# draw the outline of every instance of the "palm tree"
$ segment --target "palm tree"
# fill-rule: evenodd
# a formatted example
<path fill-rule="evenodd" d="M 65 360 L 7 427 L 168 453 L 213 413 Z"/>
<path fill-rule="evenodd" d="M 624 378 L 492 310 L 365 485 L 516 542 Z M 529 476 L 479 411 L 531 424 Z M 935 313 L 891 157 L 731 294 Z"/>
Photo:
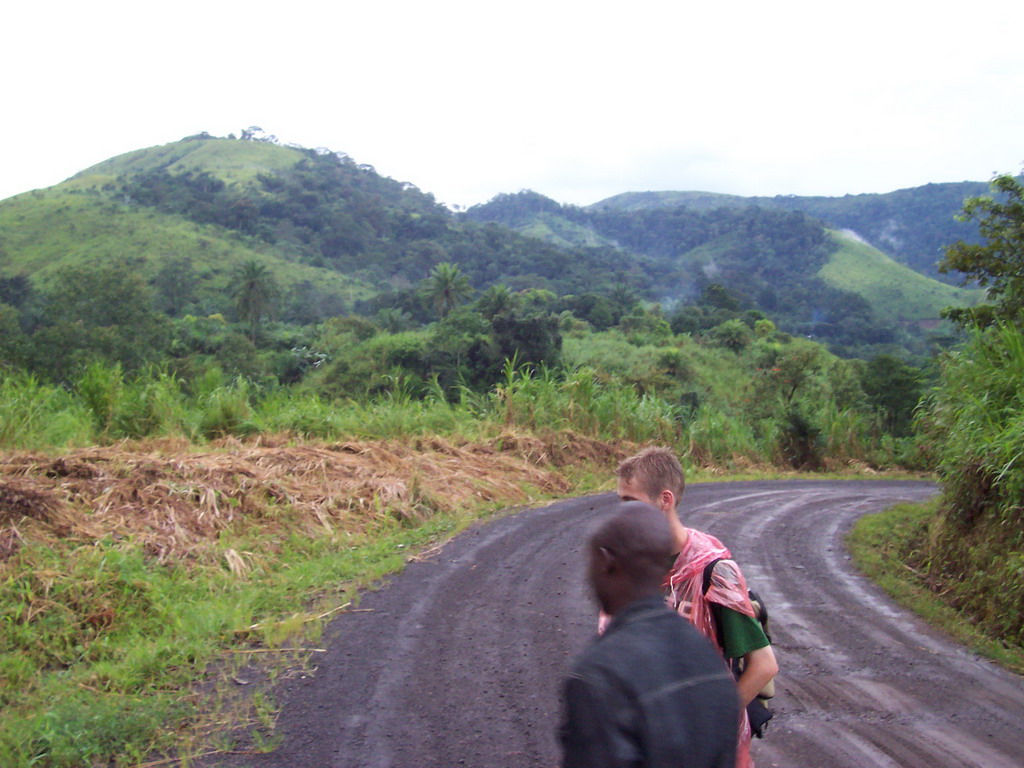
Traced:
<path fill-rule="evenodd" d="M 637 295 L 633 288 L 624 282 L 619 282 L 614 285 L 606 294 L 611 301 L 625 314 L 637 303 L 638 299 Z"/>
<path fill-rule="evenodd" d="M 279 293 L 276 281 L 268 268 L 253 258 L 240 265 L 235 271 L 232 282 L 232 294 L 239 319 L 250 324 L 250 339 L 255 343 L 261 321 L 273 314 L 274 305 Z"/>
<path fill-rule="evenodd" d="M 450 262 L 441 262 L 434 267 L 425 282 L 425 294 L 431 301 L 440 317 L 444 318 L 460 303 L 467 298 L 473 292 L 468 279 L 458 266 Z"/>
<path fill-rule="evenodd" d="M 518 296 L 503 284 L 496 284 L 490 286 L 480 297 L 476 303 L 476 308 L 484 317 L 491 319 L 505 311 L 511 309 L 517 304 Z"/>

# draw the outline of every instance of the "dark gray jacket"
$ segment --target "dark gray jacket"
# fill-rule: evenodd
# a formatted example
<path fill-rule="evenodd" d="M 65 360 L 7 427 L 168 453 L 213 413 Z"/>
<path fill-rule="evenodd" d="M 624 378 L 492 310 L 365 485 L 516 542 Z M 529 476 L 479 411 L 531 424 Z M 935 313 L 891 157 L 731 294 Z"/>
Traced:
<path fill-rule="evenodd" d="M 564 717 L 561 733 L 565 768 L 734 768 L 739 712 L 736 684 L 717 650 L 688 622 L 668 608 L 660 596 L 638 600 L 615 616 L 604 634 L 576 659 L 564 687 Z"/>

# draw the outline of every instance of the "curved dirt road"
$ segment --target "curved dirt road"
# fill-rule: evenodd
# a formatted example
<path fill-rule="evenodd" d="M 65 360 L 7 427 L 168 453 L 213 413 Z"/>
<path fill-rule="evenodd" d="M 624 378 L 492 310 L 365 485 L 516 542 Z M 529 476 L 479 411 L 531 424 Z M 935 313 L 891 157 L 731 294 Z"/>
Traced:
<path fill-rule="evenodd" d="M 583 583 L 583 543 L 590 526 L 606 515 L 614 498 L 608 493 L 524 512 L 469 530 L 427 560 L 413 563 L 386 588 L 365 596 L 361 606 L 373 611 L 340 616 L 326 631 L 315 677 L 287 682 L 278 694 L 284 745 L 268 755 L 221 758 L 205 765 L 331 768 L 556 767 L 559 686 L 569 660 L 593 635 L 596 617 Z M 692 485 L 683 502 L 683 522 L 719 535 L 728 545 L 772 610 L 776 648 L 781 668 L 773 723 L 766 740 L 754 742 L 754 756 L 760 768 L 854 768 L 899 766 L 903 768 L 1020 768 L 1024 763 L 1024 681 L 975 658 L 893 604 L 879 590 L 853 570 L 841 542 L 854 519 L 902 500 L 921 500 L 936 491 L 929 483 L 896 481 L 787 481 Z"/>

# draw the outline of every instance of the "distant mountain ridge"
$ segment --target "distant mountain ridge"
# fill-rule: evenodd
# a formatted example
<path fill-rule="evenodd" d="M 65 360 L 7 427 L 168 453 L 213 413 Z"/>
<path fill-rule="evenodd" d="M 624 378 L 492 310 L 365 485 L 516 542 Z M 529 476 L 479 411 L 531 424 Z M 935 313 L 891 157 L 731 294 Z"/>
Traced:
<path fill-rule="evenodd" d="M 835 229 L 850 229 L 871 245 L 922 274 L 951 283 L 959 281 L 956 275 L 942 275 L 937 268 L 944 247 L 958 240 L 977 241 L 977 226 L 956 220 L 966 198 L 989 193 L 988 183 L 967 181 L 953 183 L 934 183 L 887 193 L 847 195 L 840 197 L 779 195 L 771 197 L 751 197 L 705 192 L 628 192 L 611 197 L 589 206 L 587 210 L 606 211 L 637 211 L 655 208 L 683 208 L 696 211 L 754 206 L 804 212 L 821 220 Z"/>
<path fill-rule="evenodd" d="M 555 242 L 581 234 L 643 257 L 661 301 L 687 301 L 686 286 L 699 290 L 710 283 L 721 283 L 744 304 L 770 314 L 788 331 L 818 337 L 840 345 L 855 337 L 872 338 L 874 343 L 892 343 L 902 331 L 919 340 L 939 326 L 938 314 L 943 307 L 972 305 L 980 299 L 981 291 L 951 286 L 900 263 L 873 246 L 860 230 L 879 231 L 872 218 L 855 218 L 839 206 L 838 225 L 824 224 L 820 218 L 800 209 L 803 199 L 790 200 L 794 205 L 760 205 L 758 199 L 707 193 L 627 193 L 588 207 L 563 206 L 529 190 L 497 196 L 487 204 L 468 209 L 466 216 L 480 222 L 496 222 Z M 941 210 L 956 195 L 956 211 L 963 205 L 959 193 L 985 190 L 985 185 L 927 190 L 923 208 Z M 914 222 L 900 210 L 901 195 L 893 201 L 883 201 L 891 220 Z M 814 200 L 826 209 L 831 199 Z"/>

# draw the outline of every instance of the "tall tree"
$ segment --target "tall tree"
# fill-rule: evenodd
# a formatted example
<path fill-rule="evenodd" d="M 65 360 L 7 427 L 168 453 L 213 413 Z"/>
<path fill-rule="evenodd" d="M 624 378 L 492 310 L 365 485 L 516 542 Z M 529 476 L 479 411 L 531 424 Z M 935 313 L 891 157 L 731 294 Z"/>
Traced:
<path fill-rule="evenodd" d="M 153 279 L 152 284 L 157 296 L 157 307 L 172 317 L 181 316 L 185 310 L 195 299 L 199 278 L 193 267 L 192 259 L 187 256 L 177 256 L 168 258 Z"/>
<path fill-rule="evenodd" d="M 996 319 L 1010 320 L 1020 323 L 1024 318 L 1024 184 L 1009 175 L 999 175 L 992 182 L 993 197 L 976 197 L 967 199 L 959 219 L 963 221 L 976 220 L 984 243 L 977 244 L 958 241 L 948 248 L 939 268 L 942 273 L 957 270 L 964 274 L 964 283 L 975 279 L 981 287 L 988 287 L 988 296 L 994 303 L 968 309 L 946 309 L 943 315 L 963 324 L 974 323 L 986 326 Z"/>
<path fill-rule="evenodd" d="M 245 262 L 237 268 L 234 274 L 232 286 L 232 294 L 239 319 L 249 324 L 249 338 L 255 344 L 262 319 L 272 316 L 279 291 L 276 281 L 268 268 L 254 259 Z"/>
<path fill-rule="evenodd" d="M 434 267 L 425 282 L 425 293 L 440 317 L 444 318 L 459 304 L 471 295 L 472 291 L 468 278 L 455 263 L 447 262 L 441 262 Z"/>
<path fill-rule="evenodd" d="M 379 310 L 375 317 L 376 324 L 383 330 L 392 334 L 398 333 L 411 327 L 413 322 L 410 314 L 396 307 L 387 307 Z"/>
<path fill-rule="evenodd" d="M 923 393 L 924 385 L 921 371 L 888 354 L 881 354 L 869 362 L 863 374 L 861 384 L 870 404 L 878 408 L 881 413 L 887 431 L 897 436 L 904 436 L 910 434 L 914 411 Z"/>
<path fill-rule="evenodd" d="M 622 314 L 626 314 L 639 300 L 636 292 L 630 285 L 620 282 L 612 286 L 612 288 L 608 291 L 607 296 L 613 303 L 621 309 Z"/>

